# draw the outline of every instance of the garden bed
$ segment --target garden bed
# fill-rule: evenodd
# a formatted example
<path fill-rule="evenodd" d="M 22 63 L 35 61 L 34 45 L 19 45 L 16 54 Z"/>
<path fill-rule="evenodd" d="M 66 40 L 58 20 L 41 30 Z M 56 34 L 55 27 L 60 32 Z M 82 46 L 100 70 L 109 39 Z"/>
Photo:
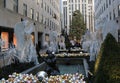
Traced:
<path fill-rule="evenodd" d="M 15 72 L 19 73 L 24 71 L 36 65 L 33 64 L 35 63 L 30 62 L 32 63 L 18 63 L 9 65 L 1 68 L 0 71 L 0 79 L 4 77 L 4 78 L 8 78 L 8 75 L 10 75 L 14 72 Z"/>

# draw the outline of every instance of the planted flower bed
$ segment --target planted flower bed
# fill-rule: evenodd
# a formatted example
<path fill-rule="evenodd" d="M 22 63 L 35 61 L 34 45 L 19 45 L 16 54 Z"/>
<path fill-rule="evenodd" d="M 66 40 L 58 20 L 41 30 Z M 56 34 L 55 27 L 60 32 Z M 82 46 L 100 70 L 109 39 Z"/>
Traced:
<path fill-rule="evenodd" d="M 42 78 L 43 80 L 40 79 L 40 81 L 38 77 L 37 79 L 37 76 L 31 74 L 27 74 L 13 73 L 13 74 L 8 76 L 10 77 L 6 80 L 4 78 L 0 80 L 0 83 L 85 83 L 84 79 L 84 75 L 76 73 L 77 74 L 66 74 L 62 75 L 52 76 L 44 78 Z"/>
<path fill-rule="evenodd" d="M 68 53 L 55 54 L 56 57 L 60 58 L 64 57 L 62 58 L 67 57 L 76 58 L 89 57 L 89 53 L 84 53 L 80 52 L 82 53 L 70 53 L 66 54 Z M 49 55 L 47 54 L 41 54 L 41 57 L 47 57 Z"/>

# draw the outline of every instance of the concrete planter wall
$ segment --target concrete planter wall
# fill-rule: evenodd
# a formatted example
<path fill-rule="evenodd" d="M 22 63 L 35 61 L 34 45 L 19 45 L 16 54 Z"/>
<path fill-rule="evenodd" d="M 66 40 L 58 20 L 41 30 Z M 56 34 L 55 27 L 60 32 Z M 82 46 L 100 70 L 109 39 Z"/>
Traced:
<path fill-rule="evenodd" d="M 38 73 L 36 72 L 43 71 L 44 71 L 47 65 L 44 61 L 43 63 L 42 63 L 31 68 L 22 72 L 22 74 L 26 73 L 24 74 L 28 74 L 32 73 L 34 75 Z"/>

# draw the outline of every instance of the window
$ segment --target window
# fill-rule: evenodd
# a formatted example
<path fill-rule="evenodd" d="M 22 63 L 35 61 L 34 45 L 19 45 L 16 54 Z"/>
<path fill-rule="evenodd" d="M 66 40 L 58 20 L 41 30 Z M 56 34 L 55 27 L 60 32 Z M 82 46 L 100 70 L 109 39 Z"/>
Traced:
<path fill-rule="evenodd" d="M 18 0 L 12 0 L 14 1 L 13 6 L 13 10 L 16 12 L 18 12 Z"/>
<path fill-rule="evenodd" d="M 88 0 L 88 4 L 92 4 L 92 0 Z"/>
<path fill-rule="evenodd" d="M 109 5 L 111 5 L 111 0 L 109 0 Z"/>
<path fill-rule="evenodd" d="M 37 0 L 37 4 L 41 3 L 40 2 L 40 0 Z"/>
<path fill-rule="evenodd" d="M 47 6 L 47 11 L 49 14 L 49 6 Z"/>
<path fill-rule="evenodd" d="M 72 0 L 72 4 L 73 2 L 73 0 Z"/>
<path fill-rule="evenodd" d="M 44 23 L 42 24 L 45 24 L 46 29 L 48 25 L 47 24 L 47 18 L 44 18 Z"/>
<path fill-rule="evenodd" d="M 49 26 L 49 19 L 47 19 L 47 26 Z"/>
<path fill-rule="evenodd" d="M 71 2 L 71 0 L 68 1 Z"/>
<path fill-rule="evenodd" d="M 118 5 L 118 16 L 120 16 L 120 5 Z"/>
<path fill-rule="evenodd" d="M 31 19 L 34 19 L 34 11 L 31 7 Z"/>
<path fill-rule="evenodd" d="M 39 12 L 37 12 L 36 15 L 36 21 L 39 21 Z"/>
<path fill-rule="evenodd" d="M 42 9 L 43 7 L 43 0 L 42 0 L 41 7 Z"/>
<path fill-rule="evenodd" d="M 53 22 L 52 22 L 51 26 L 53 29 L 54 30 L 53 26 Z"/>
<path fill-rule="evenodd" d="M 82 14 L 84 14 L 84 4 L 82 4 Z"/>
<path fill-rule="evenodd" d="M 46 2 L 45 4 L 45 12 L 46 10 Z"/>
<path fill-rule="evenodd" d="M 41 23 L 43 23 L 43 14 L 42 16 Z"/>
<path fill-rule="evenodd" d="M 69 10 L 71 10 L 71 5 L 69 5 Z"/>
<path fill-rule="evenodd" d="M 73 3 L 72 5 L 72 12 L 73 10 Z M 67 10 L 66 9 L 66 11 L 67 11 Z"/>
<path fill-rule="evenodd" d="M 27 16 L 27 5 L 25 4 L 23 4 L 23 15 L 26 16 Z"/>
<path fill-rule="evenodd" d="M 6 0 L 4 0 L 4 9 L 6 6 Z"/>
<path fill-rule="evenodd" d="M 45 41 L 48 42 L 49 42 L 49 35 L 47 34 L 45 34 Z"/>
<path fill-rule="evenodd" d="M 50 16 L 52 13 L 50 8 L 50 10 Z"/>
<path fill-rule="evenodd" d="M 79 11 L 80 9 L 80 3 L 79 5 Z"/>
<path fill-rule="evenodd" d="M 109 14 L 109 18 L 111 21 L 111 11 Z"/>
<path fill-rule="evenodd" d="M 77 3 L 77 0 L 74 1 Z"/>
<path fill-rule="evenodd" d="M 71 24 L 72 16 L 70 14 L 69 16 L 69 22 L 71 26 Z"/>
<path fill-rule="evenodd" d="M 75 4 L 75 10 L 77 10 L 77 4 Z"/>
<path fill-rule="evenodd" d="M 115 8 L 113 11 L 113 19 L 115 19 Z"/>
<path fill-rule="evenodd" d="M 106 0 L 106 8 L 108 8 L 108 0 Z"/>
<path fill-rule="evenodd" d="M 104 4 L 104 12 L 105 10 L 105 2 Z"/>
<path fill-rule="evenodd" d="M 67 5 L 67 1 L 63 1 L 63 5 Z"/>

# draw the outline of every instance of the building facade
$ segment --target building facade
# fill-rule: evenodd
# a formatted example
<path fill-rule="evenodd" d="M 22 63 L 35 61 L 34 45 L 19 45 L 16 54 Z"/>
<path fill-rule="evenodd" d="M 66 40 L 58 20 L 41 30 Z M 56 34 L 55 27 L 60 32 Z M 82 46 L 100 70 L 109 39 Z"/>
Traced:
<path fill-rule="evenodd" d="M 120 18 L 120 0 L 95 0 L 94 4 L 95 2 L 95 28 L 98 29 L 102 29 L 103 31 L 103 37 L 105 33 L 105 35 L 109 32 L 111 32 L 116 38 L 117 40 L 118 38 L 118 31 L 116 30 L 120 29 L 120 21 L 119 23 L 120 19 L 119 16 Z"/>
<path fill-rule="evenodd" d="M 77 10 L 79 10 L 83 16 L 84 17 L 84 21 L 86 24 L 87 29 L 88 29 L 92 32 L 94 32 L 94 1 L 92 0 L 65 0 L 67 1 L 63 1 L 63 10 L 64 18 L 65 22 L 64 20 L 65 23 L 64 24 L 65 28 L 67 23 L 67 31 L 69 34 L 69 29 L 71 24 L 72 16 L 73 12 Z M 67 22 L 66 20 L 67 18 Z"/>
<path fill-rule="evenodd" d="M 0 34 L 3 40 L 5 40 L 5 48 L 8 48 L 8 44 L 11 42 L 12 42 L 17 45 L 16 39 L 14 33 L 14 28 L 15 24 L 21 21 L 21 18 L 25 18 L 26 19 L 30 21 L 28 22 L 32 22 L 35 23 L 35 32 L 33 34 L 34 42 L 35 46 L 37 43 L 40 47 L 44 43 L 46 35 L 46 34 L 48 35 L 53 31 L 59 34 L 60 32 L 60 11 L 59 6 L 60 8 L 60 4 L 59 0 L 0 0 Z"/>
<path fill-rule="evenodd" d="M 41 9 L 43 13 L 42 14 L 42 22 L 44 25 L 44 36 L 46 36 L 42 38 L 46 38 L 42 40 L 46 40 L 42 42 L 48 41 L 46 42 L 49 43 L 51 42 L 49 41 L 53 41 L 53 35 L 57 37 L 57 36 L 61 34 L 61 23 L 60 18 L 61 20 L 60 15 L 60 0 L 40 0 L 42 1 L 41 5 L 42 9 Z M 57 40 L 56 38 L 55 40 Z"/>
<path fill-rule="evenodd" d="M 63 26 L 66 31 L 68 21 L 67 18 L 68 14 L 67 11 L 67 1 L 63 1 Z"/>

